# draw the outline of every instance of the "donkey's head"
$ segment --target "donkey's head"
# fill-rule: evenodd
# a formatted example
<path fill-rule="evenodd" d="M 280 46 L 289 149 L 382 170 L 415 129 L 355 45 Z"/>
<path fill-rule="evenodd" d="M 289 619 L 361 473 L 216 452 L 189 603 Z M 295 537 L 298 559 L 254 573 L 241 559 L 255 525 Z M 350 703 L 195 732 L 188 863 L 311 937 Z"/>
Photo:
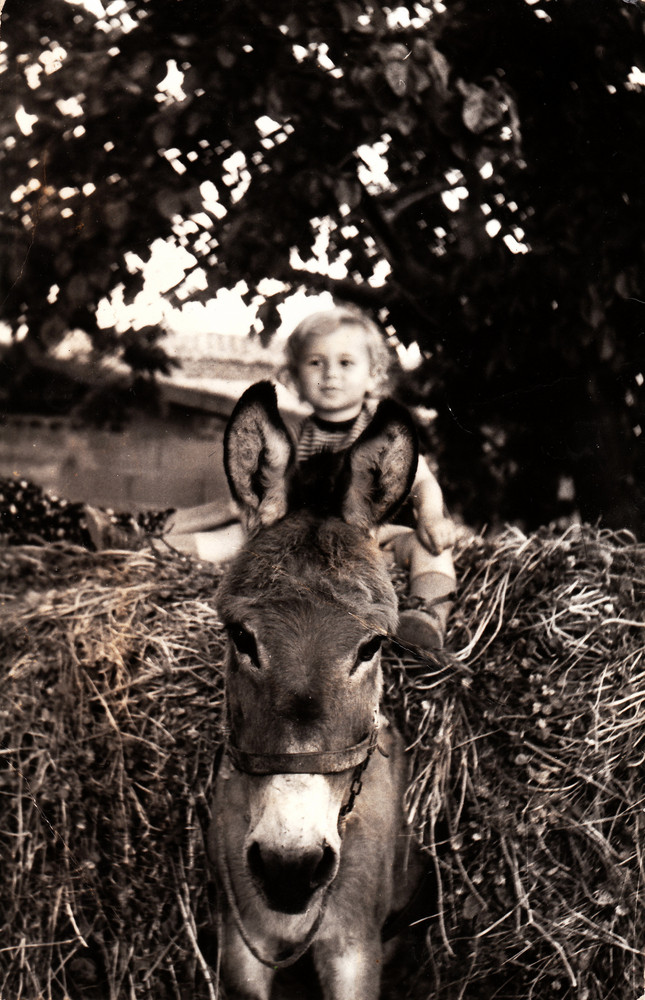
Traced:
<path fill-rule="evenodd" d="M 232 416 L 225 437 L 225 463 L 230 485 L 247 527 L 248 541 L 222 579 L 217 604 L 229 635 L 226 687 L 229 757 L 226 767 L 245 773 L 248 824 L 243 854 L 254 884 L 272 909 L 290 913 L 302 912 L 335 876 L 340 855 L 343 803 L 347 803 L 353 773 L 368 760 L 377 738 L 381 692 L 380 645 L 383 637 L 396 626 L 397 600 L 372 530 L 395 510 L 408 493 L 416 466 L 416 438 L 407 412 L 393 403 L 381 403 L 370 426 L 346 452 L 311 459 L 306 469 L 296 467 L 291 440 L 277 410 L 274 388 L 261 382 L 243 395 Z"/>

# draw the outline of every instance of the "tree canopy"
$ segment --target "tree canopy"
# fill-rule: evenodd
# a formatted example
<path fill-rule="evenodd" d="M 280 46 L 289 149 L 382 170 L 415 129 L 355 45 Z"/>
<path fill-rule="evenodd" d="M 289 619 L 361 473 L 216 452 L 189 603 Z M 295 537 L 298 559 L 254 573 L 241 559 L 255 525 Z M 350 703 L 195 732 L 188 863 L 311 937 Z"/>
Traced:
<path fill-rule="evenodd" d="M 136 296 L 155 239 L 173 240 L 193 254 L 194 267 L 170 294 L 206 298 L 244 281 L 248 300 L 257 302 L 259 334 L 268 339 L 277 325 L 277 305 L 296 288 L 323 289 L 369 310 L 406 344 L 417 342 L 426 360 L 404 387 L 406 401 L 423 402 L 439 411 L 431 435 L 449 500 L 472 522 L 520 517 L 530 527 L 565 511 L 569 496 L 585 518 L 640 530 L 645 512 L 645 470 L 638 435 L 644 424 L 642 381 L 645 345 L 642 154 L 645 149 L 645 20 L 642 0 L 512 0 L 385 4 L 350 0 L 261 3 L 257 0 L 88 0 L 85 7 L 63 0 L 34 0 L 27 19 L 18 0 L 7 0 L 3 13 L 2 216 L 4 317 L 24 340 L 46 351 L 70 328 L 86 329 L 99 349 L 121 351 L 135 368 L 157 370 L 166 362 L 156 337 L 124 337 L 97 325 L 97 304 L 121 284 L 127 299 Z"/>

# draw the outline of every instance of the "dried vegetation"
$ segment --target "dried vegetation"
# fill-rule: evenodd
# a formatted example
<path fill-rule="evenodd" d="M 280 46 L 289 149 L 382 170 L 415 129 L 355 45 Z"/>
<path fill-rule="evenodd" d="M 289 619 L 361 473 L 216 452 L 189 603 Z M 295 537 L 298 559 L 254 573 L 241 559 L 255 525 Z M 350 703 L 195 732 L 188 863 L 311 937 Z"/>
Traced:
<path fill-rule="evenodd" d="M 475 537 L 462 543 L 458 555 L 460 598 L 452 619 L 449 653 L 435 663 L 421 662 L 391 646 L 386 652 L 387 704 L 413 746 L 414 776 L 407 796 L 410 816 L 438 882 L 437 915 L 420 927 L 428 943 L 425 965 L 397 995 L 449 999 L 623 1000 L 643 994 L 645 794 L 645 548 L 630 537 L 575 526 L 564 533 L 544 531 L 527 537 L 512 528 L 494 539 Z M 0 717 L 3 736 L 0 751 L 0 996 L 5 1000 L 214 998 L 218 989 L 197 941 L 212 918 L 198 812 L 202 795 L 208 798 L 221 718 L 223 636 L 213 609 L 217 571 L 170 553 L 90 553 L 80 547 L 58 544 L 0 548 Z"/>

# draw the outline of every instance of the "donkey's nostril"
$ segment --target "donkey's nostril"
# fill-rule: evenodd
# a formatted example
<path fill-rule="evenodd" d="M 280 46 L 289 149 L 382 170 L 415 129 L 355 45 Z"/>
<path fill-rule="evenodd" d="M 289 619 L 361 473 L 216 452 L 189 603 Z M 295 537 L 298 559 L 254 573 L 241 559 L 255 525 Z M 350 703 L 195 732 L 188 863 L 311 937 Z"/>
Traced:
<path fill-rule="evenodd" d="M 328 883 L 334 876 L 336 864 L 336 853 L 330 846 L 325 845 L 320 861 L 316 867 L 312 881 L 315 889 Z"/>
<path fill-rule="evenodd" d="M 254 878 L 261 882 L 264 882 L 264 865 L 260 848 L 258 843 L 254 841 L 249 848 L 247 854 L 247 858 L 249 869 Z"/>
<path fill-rule="evenodd" d="M 314 850 L 283 853 L 254 842 L 250 846 L 247 853 L 247 860 L 250 872 L 262 890 L 271 909 L 287 913 L 299 913 L 305 910 L 312 896 L 317 889 L 330 883 L 336 873 L 337 863 L 336 852 L 326 844 Z"/>

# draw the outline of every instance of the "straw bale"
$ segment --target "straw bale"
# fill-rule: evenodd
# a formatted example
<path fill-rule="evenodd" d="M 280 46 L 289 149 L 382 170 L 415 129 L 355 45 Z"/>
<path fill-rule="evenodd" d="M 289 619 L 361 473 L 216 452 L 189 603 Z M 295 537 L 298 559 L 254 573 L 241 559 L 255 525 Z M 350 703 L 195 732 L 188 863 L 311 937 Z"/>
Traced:
<path fill-rule="evenodd" d="M 529 536 L 510 528 L 498 537 L 464 539 L 456 556 L 461 588 L 449 633 L 449 652 L 429 663 L 391 646 L 385 651 L 386 701 L 411 747 L 413 775 L 407 798 L 408 813 L 438 884 L 435 916 L 418 925 L 428 949 L 391 996 L 423 998 L 621 1000 L 643 993 L 643 762 L 645 758 L 645 678 L 644 647 L 645 547 L 626 536 L 576 526 L 565 533 L 545 530 Z M 201 796 L 209 797 L 221 724 L 223 635 L 213 608 L 218 571 L 175 554 L 103 552 L 60 543 L 0 547 L 0 721 L 0 787 L 4 817 L 0 833 L 0 997 L 7 1000 L 62 998 L 214 998 L 217 987 L 197 942 L 212 916 L 198 815 Z"/>
<path fill-rule="evenodd" d="M 0 549 L 1 631 L 4 643 L 0 705 L 3 735 L 0 781 L 7 816 L 1 835 L 3 858 L 0 894 L 0 996 L 12 1000 L 67 996 L 93 998 L 209 996 L 199 954 L 193 940 L 194 920 L 203 920 L 207 904 L 202 842 L 195 809 L 198 791 L 208 794 L 221 717 L 223 635 L 212 606 L 217 579 L 212 570 L 177 557 L 137 553 L 92 553 L 69 545 Z"/>
<path fill-rule="evenodd" d="M 406 735 L 415 743 L 415 775 L 408 792 L 409 814 L 434 864 L 438 883 L 438 917 L 428 928 L 427 996 L 476 1000 L 568 997 L 578 1000 L 618 1000 L 640 997 L 645 986 L 644 933 L 645 928 L 643 770 L 645 755 L 645 548 L 629 536 L 573 526 L 563 534 L 545 529 L 528 537 L 513 528 L 493 539 L 474 537 L 458 552 L 459 603 L 453 616 L 449 645 L 456 651 L 434 670 L 419 670 L 410 681 L 411 664 L 392 664 L 395 713 L 404 690 Z"/>

